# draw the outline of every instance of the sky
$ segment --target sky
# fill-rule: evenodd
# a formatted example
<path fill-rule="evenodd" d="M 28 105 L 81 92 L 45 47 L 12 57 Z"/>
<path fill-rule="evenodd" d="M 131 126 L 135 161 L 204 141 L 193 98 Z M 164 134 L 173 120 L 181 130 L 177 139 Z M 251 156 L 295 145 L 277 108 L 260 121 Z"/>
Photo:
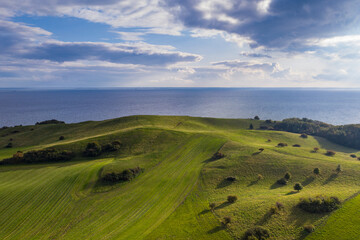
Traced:
<path fill-rule="evenodd" d="M 352 0 L 160 0 L 0 0 L 0 88 L 100 88 L 123 87 L 284 87 L 337 88 L 360 88 L 360 1 Z"/>

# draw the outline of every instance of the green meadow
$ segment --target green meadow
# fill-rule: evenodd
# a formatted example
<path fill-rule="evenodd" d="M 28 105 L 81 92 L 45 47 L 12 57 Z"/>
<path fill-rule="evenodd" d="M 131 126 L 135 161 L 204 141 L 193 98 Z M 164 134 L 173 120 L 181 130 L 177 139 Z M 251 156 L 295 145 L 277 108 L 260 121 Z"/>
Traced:
<path fill-rule="evenodd" d="M 270 239 L 290 240 L 295 239 L 318 240 L 360 239 L 360 195 L 360 161 L 349 154 L 360 155 L 357 150 L 334 144 L 320 137 L 301 138 L 299 134 L 278 131 L 258 130 L 262 121 L 246 119 L 221 119 L 178 116 L 132 116 L 96 122 L 91 121 L 73 124 L 52 124 L 14 127 L 0 130 L 0 159 L 10 158 L 15 152 L 51 148 L 74 151 L 77 155 L 72 161 L 51 163 L 0 165 L 0 239 L 238 239 L 242 239 L 246 231 L 257 225 L 269 230 Z M 320 196 L 337 196 L 342 203 L 340 208 L 330 213 L 307 213 L 297 206 L 301 198 Z M 117 140 L 122 144 L 119 150 L 94 157 L 86 157 L 81 154 L 88 143 L 95 141 L 103 145 Z M 108 184 L 100 179 L 108 173 L 117 173 L 136 167 L 144 169 L 143 173 L 130 181 Z M 285 186 L 275 183 L 289 171 L 291 178 Z M 303 229 L 307 225 L 313 225 L 316 231 L 309 233 Z M 300 192 L 293 189 L 294 183 L 301 183 L 303 188 Z M 226 201 L 229 195 L 237 196 L 237 200 L 233 203 Z M 218 159 L 211 158 L 217 152 L 223 153 L 225 157 Z M 334 156 L 325 156 L 327 149 L 337 152 Z M 273 214 L 272 210 L 278 202 L 282 208 Z M 223 225 L 224 217 L 230 217 L 230 223 Z M 320 175 L 313 174 L 314 168 L 320 168 Z M 287 143 L 287 147 L 277 147 L 279 142 Z M 4 148 L 11 140 L 13 148 Z M 342 172 L 335 171 L 340 163 Z M 233 177 L 236 181 L 228 181 L 227 177 Z M 249 129 L 250 124 L 254 125 L 254 130 Z M 209 206 L 210 202 L 214 204 L 213 210 Z M 59 140 L 59 136 L 65 136 L 64 140 Z M 314 147 L 320 148 L 316 153 Z M 296 143 L 301 147 L 293 147 Z"/>

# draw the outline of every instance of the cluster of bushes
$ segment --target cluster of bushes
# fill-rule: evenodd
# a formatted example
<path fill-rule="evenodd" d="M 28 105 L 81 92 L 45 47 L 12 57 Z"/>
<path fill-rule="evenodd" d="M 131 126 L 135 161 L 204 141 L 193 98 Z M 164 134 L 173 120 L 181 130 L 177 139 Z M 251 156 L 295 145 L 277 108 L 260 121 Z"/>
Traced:
<path fill-rule="evenodd" d="M 262 227 L 258 226 L 255 227 L 250 229 L 249 229 L 245 232 L 244 239 L 245 240 L 264 240 L 270 238 L 270 234 L 268 230 Z"/>
<path fill-rule="evenodd" d="M 102 146 L 98 143 L 96 142 L 92 142 L 88 143 L 86 147 L 84 153 L 83 151 L 84 156 L 91 157 L 95 157 L 100 155 L 105 152 L 111 152 L 119 150 L 121 147 L 121 143 L 118 141 L 114 141 L 111 143 L 109 143 Z"/>
<path fill-rule="evenodd" d="M 321 213 L 330 212 L 339 208 L 340 204 L 341 204 L 340 200 L 336 197 L 328 197 L 318 196 L 314 198 L 307 198 L 301 199 L 298 205 L 298 207 L 305 211 L 312 213 Z"/>
<path fill-rule="evenodd" d="M 35 126 L 36 125 L 40 125 L 51 124 L 63 124 L 66 122 L 62 121 L 61 121 L 54 119 L 50 120 L 46 120 L 41 122 L 36 122 Z"/>
<path fill-rule="evenodd" d="M 309 135 L 313 135 L 323 137 L 333 142 L 346 146 L 354 148 L 360 148 L 360 125 L 346 125 L 336 126 L 318 121 L 311 120 L 306 118 L 298 119 L 300 118 L 290 118 L 274 124 L 274 129 L 276 130 L 292 132 L 297 133 L 303 133 Z"/>
<path fill-rule="evenodd" d="M 136 177 L 141 173 L 144 171 L 144 170 L 139 167 L 135 167 L 137 168 L 127 169 L 119 173 L 114 173 L 114 172 L 106 174 L 102 177 L 102 180 L 106 182 L 116 183 L 117 182 L 129 181 Z"/>
<path fill-rule="evenodd" d="M 14 157 L 7 159 L 5 159 L 0 163 L 5 164 L 28 163 L 36 163 L 51 162 L 55 162 L 68 161 L 75 157 L 75 155 L 73 152 L 64 150 L 60 151 L 55 149 L 44 149 L 42 150 L 37 150 L 31 151 L 24 153 L 20 151 L 19 151 L 12 156 Z"/>

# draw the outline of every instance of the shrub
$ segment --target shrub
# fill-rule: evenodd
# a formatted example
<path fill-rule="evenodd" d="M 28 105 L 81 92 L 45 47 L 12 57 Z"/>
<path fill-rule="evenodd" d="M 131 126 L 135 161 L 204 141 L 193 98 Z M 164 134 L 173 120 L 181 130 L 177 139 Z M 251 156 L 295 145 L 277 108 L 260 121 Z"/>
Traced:
<path fill-rule="evenodd" d="M 309 224 L 310 225 L 305 225 L 304 228 L 305 231 L 309 233 L 314 232 L 315 228 L 313 225 Z"/>
<path fill-rule="evenodd" d="M 250 124 L 249 127 L 249 129 L 252 129 L 250 130 L 254 129 L 253 124 Z"/>
<path fill-rule="evenodd" d="M 63 121 L 59 121 L 55 119 L 51 119 L 53 120 L 48 120 L 40 122 L 36 122 L 35 126 L 36 125 L 40 125 L 49 124 L 62 124 L 66 123 Z"/>
<path fill-rule="evenodd" d="M 212 157 L 212 159 L 217 160 L 225 157 L 226 156 L 222 153 L 218 151 L 218 152 L 215 153 Z"/>
<path fill-rule="evenodd" d="M 261 240 L 268 239 L 270 236 L 270 234 L 268 230 L 262 227 L 258 226 L 255 227 L 250 229 L 249 229 L 245 232 L 244 239 L 247 240 L 256 239 Z"/>
<path fill-rule="evenodd" d="M 286 143 L 278 143 L 279 144 L 276 146 L 280 147 L 284 147 L 289 145 Z"/>
<path fill-rule="evenodd" d="M 254 119 L 255 120 L 260 120 L 259 116 L 255 116 Z"/>
<path fill-rule="evenodd" d="M 107 144 L 103 146 L 102 147 L 102 151 L 105 152 L 111 152 L 119 150 L 121 147 L 121 143 L 118 141 L 114 141 L 111 143 Z"/>
<path fill-rule="evenodd" d="M 124 170 L 120 173 L 116 173 L 114 172 L 106 174 L 102 177 L 103 180 L 107 182 L 111 182 L 113 183 L 120 182 L 129 181 L 136 177 L 141 173 L 144 172 L 142 171 L 144 170 L 139 167 L 135 167 L 137 168 L 127 169 Z"/>
<path fill-rule="evenodd" d="M 285 208 L 285 206 L 280 202 L 276 202 L 276 205 L 277 209 L 281 210 Z"/>
<path fill-rule="evenodd" d="M 326 151 L 325 155 L 330 156 L 334 156 L 336 153 L 335 152 L 331 150 L 327 150 L 327 153 Z"/>
<path fill-rule="evenodd" d="M 284 176 L 284 180 L 285 178 L 288 182 L 291 178 L 291 175 L 288 171 Z"/>
<path fill-rule="evenodd" d="M 13 146 L 13 144 L 11 142 L 9 143 L 4 147 L 7 148 L 12 148 Z"/>
<path fill-rule="evenodd" d="M 320 149 L 318 147 L 314 147 L 313 150 L 315 152 L 316 152 Z"/>
<path fill-rule="evenodd" d="M 266 120 L 265 119 L 265 123 L 269 124 L 272 123 L 272 120 L 270 119 Z"/>
<path fill-rule="evenodd" d="M 264 178 L 264 176 L 260 174 L 258 174 L 257 179 L 259 180 L 263 180 Z"/>
<path fill-rule="evenodd" d="M 304 133 L 303 133 L 299 136 L 303 138 L 308 138 L 308 135 Z"/>
<path fill-rule="evenodd" d="M 271 142 L 273 140 L 269 139 L 268 138 L 267 142 Z"/>
<path fill-rule="evenodd" d="M 229 177 L 228 177 L 224 180 L 229 181 L 231 182 L 236 181 L 236 178 L 231 176 Z"/>
<path fill-rule="evenodd" d="M 264 151 L 264 148 L 260 148 L 258 149 L 260 152 Z"/>
<path fill-rule="evenodd" d="M 101 146 L 96 142 L 92 142 L 88 143 L 86 148 L 84 152 L 84 155 L 88 157 L 92 157 L 99 156 L 101 154 L 102 150 Z"/>
<path fill-rule="evenodd" d="M 223 218 L 223 224 L 225 225 L 229 225 L 227 224 L 231 223 L 232 220 L 231 217 L 227 216 Z"/>
<path fill-rule="evenodd" d="M 294 144 L 293 147 L 300 147 L 302 146 L 298 144 Z"/>
<path fill-rule="evenodd" d="M 294 186 L 294 190 L 298 191 L 298 192 L 303 189 L 303 187 L 301 183 L 296 183 Z"/>
<path fill-rule="evenodd" d="M 350 157 L 354 158 L 358 157 L 354 154 L 351 154 Z"/>
<path fill-rule="evenodd" d="M 317 175 L 321 174 L 320 173 L 320 169 L 318 168 L 314 168 L 313 173 Z"/>
<path fill-rule="evenodd" d="M 282 179 L 277 180 L 277 184 L 284 185 L 288 184 L 287 183 L 287 180 L 284 178 L 280 178 Z"/>
<path fill-rule="evenodd" d="M 336 169 L 336 172 L 339 173 L 342 171 L 341 165 L 339 164 Z"/>
<path fill-rule="evenodd" d="M 298 205 L 298 207 L 305 211 L 312 213 L 321 213 L 330 212 L 338 208 L 339 208 L 340 204 L 341 204 L 340 200 L 336 197 L 328 197 L 318 196 L 314 198 L 311 198 L 301 199 Z"/>
<path fill-rule="evenodd" d="M 227 198 L 227 201 L 230 203 L 235 203 L 237 200 L 238 199 L 237 196 L 233 195 L 229 195 Z"/>
<path fill-rule="evenodd" d="M 216 204 L 214 203 L 210 203 L 209 206 L 211 210 L 214 210 L 216 206 Z"/>
<path fill-rule="evenodd" d="M 60 141 L 65 139 L 65 137 L 64 136 L 60 136 L 59 139 Z"/>

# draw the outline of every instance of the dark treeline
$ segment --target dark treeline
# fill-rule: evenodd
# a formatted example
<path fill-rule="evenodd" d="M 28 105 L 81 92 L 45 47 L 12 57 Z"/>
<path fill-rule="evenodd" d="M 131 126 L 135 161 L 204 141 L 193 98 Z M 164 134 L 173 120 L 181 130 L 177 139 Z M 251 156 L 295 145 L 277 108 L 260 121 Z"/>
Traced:
<path fill-rule="evenodd" d="M 335 143 L 354 148 L 360 149 L 360 126 L 356 125 L 346 125 L 336 126 L 318 121 L 311 120 L 306 118 L 301 119 L 297 118 L 291 118 L 289 119 L 285 119 L 281 122 L 277 122 L 272 126 L 276 130 L 286 131 L 296 133 L 303 133 L 311 135 L 323 137 Z"/>
<path fill-rule="evenodd" d="M 47 120 L 40 122 L 36 122 L 35 126 L 36 125 L 40 125 L 51 124 L 62 124 L 66 123 L 64 121 L 60 121 L 55 119 L 50 119 L 52 120 Z"/>
<path fill-rule="evenodd" d="M 36 163 L 53 162 L 57 162 L 68 161 L 75 157 L 75 155 L 73 152 L 65 150 L 61 151 L 54 149 L 45 149 L 41 150 L 37 150 L 31 151 L 24 153 L 20 151 L 14 154 L 12 158 L 4 159 L 4 160 L 0 162 L 0 164 L 7 164 Z"/>

